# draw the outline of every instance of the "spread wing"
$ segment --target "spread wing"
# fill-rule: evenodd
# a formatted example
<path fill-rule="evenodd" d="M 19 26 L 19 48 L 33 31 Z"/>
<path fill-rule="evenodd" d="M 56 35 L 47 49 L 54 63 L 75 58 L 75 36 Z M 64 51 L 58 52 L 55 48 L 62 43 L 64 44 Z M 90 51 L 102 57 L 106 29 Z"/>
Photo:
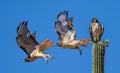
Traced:
<path fill-rule="evenodd" d="M 28 28 L 27 27 L 27 23 L 29 23 L 24 21 L 22 22 L 21 22 L 17 28 L 17 32 L 16 41 L 20 48 L 29 56 L 30 56 L 30 55 L 35 48 L 35 46 L 39 44 L 34 37 L 30 32 Z"/>
<path fill-rule="evenodd" d="M 75 39 L 75 36 L 74 37 L 71 37 L 71 35 L 77 35 L 72 33 L 72 31 L 75 31 L 73 30 L 73 25 L 72 25 L 73 18 L 70 18 L 70 19 L 68 18 L 68 11 L 65 11 L 58 14 L 56 22 L 55 22 L 55 29 L 58 35 L 59 40 L 62 41 L 65 37 L 68 32 L 71 32 L 71 33 L 68 34 L 67 36 L 69 36 L 70 38 L 69 38 L 69 41 L 70 39 Z M 72 34 L 71 33 L 72 33 Z"/>
<path fill-rule="evenodd" d="M 44 40 L 40 46 L 39 49 L 41 51 L 43 51 L 51 47 L 52 45 L 52 41 L 48 40 Z"/>

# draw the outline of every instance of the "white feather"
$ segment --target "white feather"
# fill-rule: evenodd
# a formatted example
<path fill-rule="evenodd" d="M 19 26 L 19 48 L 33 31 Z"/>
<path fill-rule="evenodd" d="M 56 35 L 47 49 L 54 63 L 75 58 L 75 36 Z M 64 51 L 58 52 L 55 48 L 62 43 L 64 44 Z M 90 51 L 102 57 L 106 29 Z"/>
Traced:
<path fill-rule="evenodd" d="M 98 29 L 98 25 L 100 24 L 96 23 L 95 24 L 95 25 L 93 29 L 92 28 L 92 32 L 93 32 L 97 31 L 95 30 Z"/>

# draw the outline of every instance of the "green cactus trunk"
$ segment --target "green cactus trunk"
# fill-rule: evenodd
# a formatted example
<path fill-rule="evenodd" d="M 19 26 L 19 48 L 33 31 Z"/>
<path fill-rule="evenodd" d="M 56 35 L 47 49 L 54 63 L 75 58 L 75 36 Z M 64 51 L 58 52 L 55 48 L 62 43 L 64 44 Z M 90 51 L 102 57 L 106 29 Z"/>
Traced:
<path fill-rule="evenodd" d="M 100 41 L 99 42 L 93 43 L 92 54 L 92 73 L 104 73 L 104 63 L 105 51 L 105 47 L 106 47 L 104 43 Z"/>

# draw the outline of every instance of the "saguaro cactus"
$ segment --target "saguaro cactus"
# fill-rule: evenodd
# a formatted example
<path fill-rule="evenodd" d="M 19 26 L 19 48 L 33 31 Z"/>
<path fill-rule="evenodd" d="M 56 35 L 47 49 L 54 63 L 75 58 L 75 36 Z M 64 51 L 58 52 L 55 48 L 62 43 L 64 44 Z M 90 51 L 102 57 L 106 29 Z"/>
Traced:
<path fill-rule="evenodd" d="M 107 40 L 103 41 L 105 42 L 99 41 L 100 42 L 91 43 L 93 44 L 92 53 L 92 73 L 104 73 L 104 61 L 105 53 L 105 49 L 108 45 L 109 41 Z"/>

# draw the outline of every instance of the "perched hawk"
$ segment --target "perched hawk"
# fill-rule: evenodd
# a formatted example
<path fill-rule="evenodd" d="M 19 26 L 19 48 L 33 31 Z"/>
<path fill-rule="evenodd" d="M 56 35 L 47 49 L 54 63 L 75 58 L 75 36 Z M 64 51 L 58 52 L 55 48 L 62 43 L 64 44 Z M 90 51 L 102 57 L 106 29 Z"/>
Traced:
<path fill-rule="evenodd" d="M 89 28 L 89 33 L 90 31 L 91 38 L 93 42 L 97 42 L 101 40 L 102 35 L 104 31 L 104 29 L 103 25 L 100 25 L 98 21 L 98 19 L 94 18 L 92 18 L 92 23 Z"/>
<path fill-rule="evenodd" d="M 17 28 L 17 32 L 16 41 L 18 45 L 28 56 L 28 57 L 24 59 L 26 63 L 27 62 L 31 62 L 38 58 L 44 58 L 46 61 L 47 64 L 48 60 L 52 58 L 53 57 L 48 54 L 43 52 L 45 51 L 43 50 L 47 50 L 46 49 L 51 47 L 52 46 L 52 42 L 49 40 L 44 40 L 41 45 L 40 45 L 36 39 L 36 34 L 35 33 L 33 34 L 32 35 L 27 27 L 27 23 L 29 23 L 24 21 L 22 22 L 21 22 Z"/>
<path fill-rule="evenodd" d="M 59 13 L 57 17 L 57 19 L 55 23 L 55 28 L 57 35 L 58 33 L 58 37 L 60 41 L 61 42 L 56 43 L 56 45 L 62 47 L 62 48 L 77 49 L 79 50 L 80 54 L 82 54 L 82 52 L 80 48 L 78 47 L 81 46 L 87 46 L 87 45 L 89 41 L 89 39 L 88 38 L 83 40 L 75 40 L 76 38 L 76 33 L 74 29 L 73 28 L 73 23 L 72 25 L 73 20 L 72 16 L 71 18 L 68 18 L 68 11 L 64 11 L 64 12 Z"/>

